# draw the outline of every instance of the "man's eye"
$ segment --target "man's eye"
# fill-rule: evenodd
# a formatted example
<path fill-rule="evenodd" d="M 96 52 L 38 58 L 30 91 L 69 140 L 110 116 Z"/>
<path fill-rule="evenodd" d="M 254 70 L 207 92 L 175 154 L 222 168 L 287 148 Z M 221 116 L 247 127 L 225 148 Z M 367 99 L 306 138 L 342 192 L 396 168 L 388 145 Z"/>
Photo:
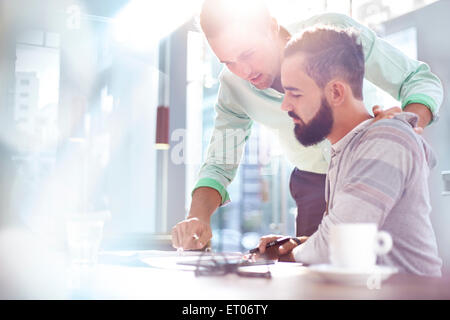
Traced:
<path fill-rule="evenodd" d="M 294 98 L 298 98 L 303 96 L 300 94 L 295 94 L 291 93 L 291 96 Z"/>

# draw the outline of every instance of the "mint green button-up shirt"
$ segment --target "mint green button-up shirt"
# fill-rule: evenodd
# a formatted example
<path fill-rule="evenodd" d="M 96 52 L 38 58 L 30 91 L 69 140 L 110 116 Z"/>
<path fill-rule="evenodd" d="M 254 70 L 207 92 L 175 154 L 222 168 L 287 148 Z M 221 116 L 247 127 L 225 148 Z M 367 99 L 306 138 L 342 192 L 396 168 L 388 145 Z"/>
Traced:
<path fill-rule="evenodd" d="M 240 79 L 225 67 L 220 76 L 220 87 L 215 108 L 216 112 L 215 126 L 208 149 L 206 159 L 200 170 L 194 190 L 200 187 L 208 187 L 216 189 L 221 195 L 223 204 L 230 200 L 226 189 L 236 174 L 243 151 L 254 121 L 264 125 L 276 135 L 288 161 L 300 170 L 318 173 L 326 173 L 330 159 L 331 145 L 327 139 L 314 146 L 304 147 L 295 138 L 293 121 L 281 107 L 284 94 L 270 88 L 263 90 L 256 89 L 250 82 Z M 367 89 L 367 81 L 383 90 L 402 103 L 402 107 L 412 103 L 420 103 L 428 106 L 433 115 L 433 120 L 437 119 L 439 109 L 443 99 L 443 90 L 439 78 L 431 72 L 427 64 L 410 58 L 379 37 L 371 30 L 345 15 L 328 13 L 316 16 L 287 28 L 292 35 L 300 32 L 306 28 L 318 25 L 325 25 L 343 28 L 352 27 L 359 31 L 365 58 L 365 76 L 364 93 Z M 371 108 L 376 102 L 365 101 L 365 105 Z"/>

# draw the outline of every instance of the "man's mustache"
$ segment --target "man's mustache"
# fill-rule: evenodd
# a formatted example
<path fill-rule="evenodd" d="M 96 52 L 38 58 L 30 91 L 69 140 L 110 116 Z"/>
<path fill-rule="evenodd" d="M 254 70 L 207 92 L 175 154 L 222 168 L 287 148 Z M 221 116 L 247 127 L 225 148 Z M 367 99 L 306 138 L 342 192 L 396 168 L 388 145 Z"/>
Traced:
<path fill-rule="evenodd" d="M 289 111 L 288 114 L 291 118 L 301 121 L 301 123 L 304 125 L 305 124 L 303 120 L 297 115 L 292 111 Z"/>
<path fill-rule="evenodd" d="M 289 111 L 288 114 L 290 117 L 298 120 L 302 120 L 292 111 Z"/>

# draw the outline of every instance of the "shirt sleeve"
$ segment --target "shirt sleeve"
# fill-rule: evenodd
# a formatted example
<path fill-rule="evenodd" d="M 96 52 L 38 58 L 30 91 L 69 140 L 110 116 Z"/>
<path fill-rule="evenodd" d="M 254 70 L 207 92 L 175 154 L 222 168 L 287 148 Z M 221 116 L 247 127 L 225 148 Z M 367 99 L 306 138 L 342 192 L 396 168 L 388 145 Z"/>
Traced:
<path fill-rule="evenodd" d="M 246 142 L 250 135 L 253 122 L 233 98 L 235 94 L 227 81 L 231 81 L 222 72 L 220 79 L 220 87 L 218 96 L 218 100 L 215 107 L 216 115 L 214 128 L 207 152 L 206 159 L 201 168 L 198 176 L 198 180 L 192 192 L 201 187 L 209 187 L 217 190 L 220 194 L 222 198 L 221 206 L 230 201 L 229 195 L 226 189 L 235 176 L 241 159 Z"/>
<path fill-rule="evenodd" d="M 363 142 L 352 150 L 351 164 L 344 164 L 349 169 L 339 173 L 339 177 L 342 181 L 334 194 L 330 204 L 329 213 L 325 215 L 317 231 L 303 244 L 295 248 L 293 252 L 296 261 L 311 264 L 329 263 L 329 241 L 330 230 L 333 225 L 344 223 L 375 223 L 379 227 L 383 224 L 387 216 L 399 200 L 415 166 L 419 165 L 420 161 L 416 158 L 419 153 L 418 146 L 411 129 L 406 129 L 407 124 L 393 126 L 385 125 L 385 120 L 381 120 L 366 132 Z M 393 123 L 401 121 L 398 120 L 386 120 Z"/>
<path fill-rule="evenodd" d="M 360 38 L 363 46 L 365 58 L 365 78 L 401 102 L 403 108 L 412 103 L 418 103 L 426 105 L 433 114 L 432 122 L 438 119 L 440 107 L 443 101 L 443 88 L 440 79 L 432 72 L 427 64 L 409 57 L 386 41 L 378 37 L 375 32 L 345 15 L 332 13 L 328 13 L 314 17 L 314 23 L 329 25 L 345 28 L 353 27 L 360 32 Z"/>

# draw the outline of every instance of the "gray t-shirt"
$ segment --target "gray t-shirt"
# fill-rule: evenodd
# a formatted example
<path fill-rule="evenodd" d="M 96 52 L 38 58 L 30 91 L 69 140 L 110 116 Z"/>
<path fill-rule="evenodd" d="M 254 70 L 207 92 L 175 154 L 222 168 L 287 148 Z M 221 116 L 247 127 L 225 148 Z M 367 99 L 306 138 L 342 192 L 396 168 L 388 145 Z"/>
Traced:
<path fill-rule="evenodd" d="M 340 223 L 365 222 L 376 223 L 379 230 L 387 231 L 393 238 L 393 248 L 387 255 L 379 257 L 377 263 L 383 265 L 395 266 L 402 272 L 432 276 L 441 276 L 442 261 L 438 255 L 436 239 L 430 219 L 431 206 L 428 184 L 429 171 L 437 164 L 432 150 L 422 137 L 414 132 L 413 126 L 417 121 L 417 115 L 405 112 L 390 119 L 386 119 L 375 122 L 371 119 L 363 122 L 332 146 L 332 155 L 327 177 L 326 199 L 328 203 L 328 209 L 317 231 L 303 244 L 293 249 L 296 261 L 312 264 L 329 263 L 328 248 L 328 239 L 331 226 Z"/>

